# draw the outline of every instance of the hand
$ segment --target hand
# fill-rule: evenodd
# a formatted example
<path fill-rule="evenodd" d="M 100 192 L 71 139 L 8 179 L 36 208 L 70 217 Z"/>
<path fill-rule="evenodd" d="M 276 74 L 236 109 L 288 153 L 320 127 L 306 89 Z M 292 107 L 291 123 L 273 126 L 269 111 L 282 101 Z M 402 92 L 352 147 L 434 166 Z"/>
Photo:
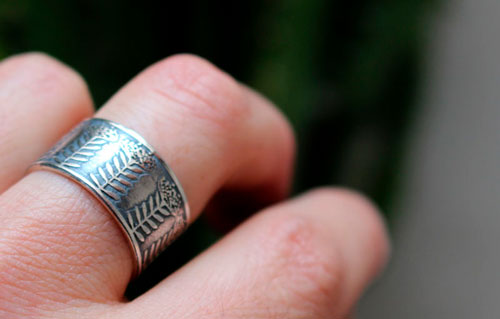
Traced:
<path fill-rule="evenodd" d="M 364 198 L 351 191 L 329 188 L 320 189 L 267 208 L 243 223 L 212 247 L 137 299 L 127 302 L 123 296 L 133 270 L 133 260 L 125 239 L 113 218 L 96 199 L 74 182 L 51 172 L 36 171 L 23 177 L 29 164 L 45 152 L 63 135 L 84 118 L 93 116 L 92 102 L 83 80 L 69 68 L 42 54 L 23 54 L 0 62 L 0 301 L 0 318 L 310 318 L 347 318 L 364 289 L 385 264 L 388 248 L 384 226 L 375 208 Z M 122 124 L 138 132 L 152 144 L 177 175 L 186 192 L 194 220 L 217 191 L 223 188 L 252 194 L 253 198 L 283 199 L 289 188 L 294 149 L 294 138 L 289 124 L 271 103 L 202 59 L 187 55 L 179 55 L 161 61 L 142 72 L 107 102 L 96 115 Z"/>

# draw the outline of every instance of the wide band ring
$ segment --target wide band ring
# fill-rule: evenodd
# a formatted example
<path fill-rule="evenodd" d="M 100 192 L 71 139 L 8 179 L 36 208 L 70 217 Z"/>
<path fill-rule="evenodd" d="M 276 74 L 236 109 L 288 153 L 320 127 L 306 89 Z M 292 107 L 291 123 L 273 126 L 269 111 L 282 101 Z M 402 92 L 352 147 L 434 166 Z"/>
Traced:
<path fill-rule="evenodd" d="M 179 182 L 166 163 L 158 157 L 153 149 L 139 134 L 114 122 L 102 119 L 92 118 L 81 123 L 63 138 L 50 150 L 32 165 L 31 169 L 47 169 L 64 175 L 77 182 L 95 196 L 113 215 L 121 227 L 133 251 L 136 261 L 136 276 L 150 263 L 177 237 L 186 229 L 189 218 L 189 209 L 185 195 Z"/>

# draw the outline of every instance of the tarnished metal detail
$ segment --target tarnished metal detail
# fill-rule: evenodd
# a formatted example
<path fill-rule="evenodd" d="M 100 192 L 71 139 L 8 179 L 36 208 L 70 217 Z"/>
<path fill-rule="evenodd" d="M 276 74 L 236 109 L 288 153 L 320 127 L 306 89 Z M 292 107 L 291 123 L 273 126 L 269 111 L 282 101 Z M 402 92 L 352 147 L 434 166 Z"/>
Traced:
<path fill-rule="evenodd" d="M 153 149 L 139 134 L 116 123 L 102 119 L 93 118 L 82 122 L 63 138 L 50 150 L 32 165 L 31 169 L 48 169 L 62 174 L 71 178 L 89 190 L 110 211 L 121 226 L 132 249 L 137 262 L 136 276 L 151 262 L 177 237 L 186 229 L 189 218 L 189 209 L 186 198 L 180 184 L 170 169 L 155 153 Z"/>

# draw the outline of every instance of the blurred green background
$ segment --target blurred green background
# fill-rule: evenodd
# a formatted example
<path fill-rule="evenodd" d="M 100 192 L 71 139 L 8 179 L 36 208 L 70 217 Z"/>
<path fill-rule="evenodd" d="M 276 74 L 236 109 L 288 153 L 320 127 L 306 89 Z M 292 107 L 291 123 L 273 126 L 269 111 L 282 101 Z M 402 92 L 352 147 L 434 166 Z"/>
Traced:
<path fill-rule="evenodd" d="M 191 52 L 206 58 L 238 79 L 262 92 L 278 105 L 289 118 L 297 133 L 299 150 L 294 191 L 299 192 L 318 185 L 339 184 L 359 189 L 373 198 L 382 208 L 390 221 L 394 216 L 390 208 L 391 201 L 397 194 L 400 162 L 405 153 L 405 136 L 416 112 L 415 102 L 418 92 L 420 63 L 425 44 L 428 18 L 435 8 L 435 0 L 361 0 L 356 2 L 347 0 L 203 1 L 109 1 L 86 0 L 67 1 L 1 0 L 0 5 L 0 57 L 26 51 L 43 51 L 63 61 L 81 73 L 88 83 L 96 104 L 100 105 L 127 81 L 150 64 L 172 54 L 183 52 Z M 200 220 L 189 230 L 190 234 L 171 247 L 144 275 L 144 280 L 131 286 L 128 296 L 133 297 L 179 266 L 218 237 Z"/>

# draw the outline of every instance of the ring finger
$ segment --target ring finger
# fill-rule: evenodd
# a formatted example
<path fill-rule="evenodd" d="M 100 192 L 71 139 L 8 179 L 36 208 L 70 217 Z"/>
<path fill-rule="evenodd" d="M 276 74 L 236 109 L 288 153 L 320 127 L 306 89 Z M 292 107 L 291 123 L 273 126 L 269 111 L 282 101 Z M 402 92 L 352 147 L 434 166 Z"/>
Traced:
<path fill-rule="evenodd" d="M 192 219 L 196 217 L 214 193 L 222 187 L 244 189 L 255 195 L 278 199 L 284 195 L 288 186 L 293 148 L 293 139 L 288 125 L 278 111 L 267 102 L 203 60 L 192 56 L 176 56 L 154 65 L 132 81 L 105 105 L 97 116 L 118 122 L 138 132 L 146 138 L 175 172 L 185 190 L 192 209 Z M 33 172 L 0 196 L 0 215 L 2 219 L 0 247 L 0 282 L 5 288 L 0 293 L 0 312 L 26 308 L 34 310 L 56 308 L 67 302 L 89 301 L 110 302 L 120 300 L 132 273 L 133 262 L 131 253 L 119 227 L 99 203 L 75 183 L 49 172 Z"/>

